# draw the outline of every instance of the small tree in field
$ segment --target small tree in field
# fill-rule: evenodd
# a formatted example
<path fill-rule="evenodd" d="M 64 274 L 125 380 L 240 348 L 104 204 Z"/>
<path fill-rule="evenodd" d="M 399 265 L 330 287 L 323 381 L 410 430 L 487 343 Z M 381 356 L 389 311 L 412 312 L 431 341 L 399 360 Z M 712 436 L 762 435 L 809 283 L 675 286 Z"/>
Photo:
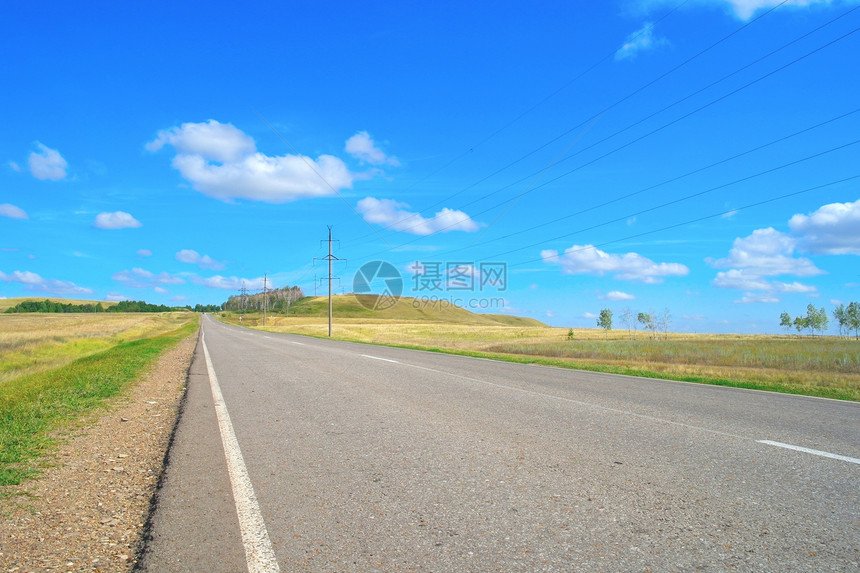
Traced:
<path fill-rule="evenodd" d="M 608 340 L 608 333 L 612 328 L 612 316 L 613 314 L 611 310 L 607 308 L 600 310 L 600 314 L 597 320 L 597 325 L 605 330 L 605 335 Z"/>
<path fill-rule="evenodd" d="M 854 330 L 855 335 L 855 339 L 860 338 L 860 303 L 856 302 L 852 302 L 845 308 L 846 320 L 846 329 L 849 336 L 851 330 Z"/>
<path fill-rule="evenodd" d="M 845 306 L 844 304 L 839 304 L 832 312 L 833 319 L 837 321 L 838 327 L 839 336 L 843 337 L 846 333 L 847 316 Z M 850 335 L 850 331 L 846 334 Z"/>
<path fill-rule="evenodd" d="M 792 319 L 788 312 L 783 311 L 780 316 L 780 326 L 786 328 L 786 332 L 789 333 L 792 327 Z"/>
<path fill-rule="evenodd" d="M 631 330 L 633 325 L 633 320 L 632 313 L 629 307 L 625 307 L 621 312 L 621 319 L 623 323 L 626 327 L 628 331 L 628 338 L 632 338 L 632 334 Z"/>
<path fill-rule="evenodd" d="M 637 316 L 637 321 L 642 324 L 644 330 L 650 330 L 652 333 L 652 338 L 655 338 L 656 334 L 656 328 L 655 321 L 653 313 L 648 313 L 640 312 Z"/>

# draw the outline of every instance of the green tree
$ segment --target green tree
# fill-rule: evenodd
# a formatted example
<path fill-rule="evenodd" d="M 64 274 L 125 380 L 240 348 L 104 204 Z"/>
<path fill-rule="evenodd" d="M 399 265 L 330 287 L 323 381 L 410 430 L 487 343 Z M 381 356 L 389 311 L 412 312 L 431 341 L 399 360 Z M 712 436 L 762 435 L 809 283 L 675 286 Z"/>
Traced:
<path fill-rule="evenodd" d="M 605 330 L 605 335 L 608 340 L 608 333 L 612 328 L 612 320 L 613 314 L 611 309 L 605 308 L 600 311 L 599 316 L 597 320 L 597 325 Z"/>
<path fill-rule="evenodd" d="M 844 336 L 846 331 L 847 319 L 846 309 L 844 304 L 840 304 L 833 309 L 832 313 L 833 319 L 837 322 L 838 326 L 838 332 L 840 337 Z"/>
<path fill-rule="evenodd" d="M 860 303 L 856 302 L 852 302 L 845 308 L 847 332 L 850 336 L 850 330 L 854 330 L 856 339 L 860 338 Z"/>
<path fill-rule="evenodd" d="M 644 330 L 650 330 L 652 333 L 652 338 L 656 336 L 656 328 L 654 316 L 652 312 L 650 313 L 640 312 L 637 316 L 637 321 L 642 324 Z"/>
<path fill-rule="evenodd" d="M 780 316 L 780 326 L 785 327 L 787 332 L 790 332 L 792 325 L 792 319 L 788 312 L 783 311 Z"/>

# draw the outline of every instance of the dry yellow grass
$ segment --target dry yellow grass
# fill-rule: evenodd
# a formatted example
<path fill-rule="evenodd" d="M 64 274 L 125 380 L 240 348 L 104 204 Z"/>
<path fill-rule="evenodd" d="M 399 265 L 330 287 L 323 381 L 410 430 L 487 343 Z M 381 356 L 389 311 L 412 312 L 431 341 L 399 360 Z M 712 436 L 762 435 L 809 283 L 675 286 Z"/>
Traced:
<path fill-rule="evenodd" d="M 78 358 L 104 350 L 122 342 L 148 337 L 177 328 L 190 319 L 189 313 L 110 313 L 76 314 L 5 314 L 0 314 L 0 383 L 22 376 L 62 366 Z"/>
<path fill-rule="evenodd" d="M 646 332 L 611 331 L 608 336 L 601 329 L 574 329 L 572 340 L 567 328 L 442 323 L 438 322 L 335 317 L 333 337 L 342 340 L 484 354 L 511 359 L 591 369 L 769 389 L 814 395 L 860 400 L 860 342 L 832 337 L 799 338 L 792 336 L 688 334 L 669 333 L 665 340 L 653 341 Z M 286 317 L 277 315 L 268 317 L 266 330 L 323 337 L 327 336 L 327 319 L 318 317 Z M 245 315 L 242 324 L 262 329 L 260 315 Z M 238 316 L 229 314 L 223 319 L 239 325 Z"/>

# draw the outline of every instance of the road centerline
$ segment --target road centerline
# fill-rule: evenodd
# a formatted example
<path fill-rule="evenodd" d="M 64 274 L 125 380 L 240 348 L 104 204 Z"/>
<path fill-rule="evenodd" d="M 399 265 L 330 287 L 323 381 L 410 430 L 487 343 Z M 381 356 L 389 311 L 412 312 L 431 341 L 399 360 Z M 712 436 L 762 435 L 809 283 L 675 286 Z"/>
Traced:
<path fill-rule="evenodd" d="M 833 453 L 780 442 L 768 440 L 757 440 L 758 443 L 769 445 L 801 452 L 819 456 L 839 460 L 860 465 L 860 459 L 854 458 Z"/>
<path fill-rule="evenodd" d="M 391 363 L 399 364 L 403 364 L 409 366 L 413 366 L 411 365 L 406 363 L 402 363 L 396 360 L 388 359 L 374 356 L 365 354 L 361 354 L 360 357 L 368 358 L 370 359 L 388 362 Z"/>

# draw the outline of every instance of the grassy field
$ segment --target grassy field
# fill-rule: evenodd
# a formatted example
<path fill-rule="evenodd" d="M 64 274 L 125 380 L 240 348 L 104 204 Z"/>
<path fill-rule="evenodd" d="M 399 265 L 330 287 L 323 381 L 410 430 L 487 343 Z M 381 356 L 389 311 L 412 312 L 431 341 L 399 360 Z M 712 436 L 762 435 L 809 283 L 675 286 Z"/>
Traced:
<path fill-rule="evenodd" d="M 667 340 L 652 340 L 643 332 L 612 331 L 608 335 L 600 329 L 574 329 L 572 340 L 569 329 L 548 327 L 537 321 L 494 315 L 475 315 L 461 309 L 457 313 L 445 314 L 450 309 L 436 308 L 433 320 L 417 318 L 408 299 L 404 308 L 388 311 L 388 316 L 355 310 L 348 296 L 335 297 L 334 337 L 342 340 L 417 348 L 537 364 L 759 389 L 849 400 L 860 401 L 860 342 L 829 337 L 711 335 L 670 333 Z M 327 337 L 327 314 L 306 312 L 285 316 L 268 316 L 266 330 Z M 241 324 L 261 328 L 261 315 L 244 315 Z M 222 319 L 239 325 L 238 315 L 227 313 Z M 321 297 L 313 303 L 325 310 Z"/>
<path fill-rule="evenodd" d="M 19 377 L 59 367 L 81 357 L 111 348 L 121 342 L 144 338 L 173 329 L 190 319 L 187 313 L 145 313 L 51 314 L 28 313 L 24 314 L 0 314 L 0 385 Z"/>
<path fill-rule="evenodd" d="M 93 314 L 61 315 L 20 314 L 0 316 L 0 362 L 4 369 L 0 392 L 0 486 L 16 485 L 38 473 L 41 459 L 55 442 L 57 435 L 109 398 L 118 394 L 139 376 L 147 366 L 165 350 L 196 330 L 199 317 L 193 313 L 174 313 L 154 314 L 137 313 L 115 315 Z"/>

